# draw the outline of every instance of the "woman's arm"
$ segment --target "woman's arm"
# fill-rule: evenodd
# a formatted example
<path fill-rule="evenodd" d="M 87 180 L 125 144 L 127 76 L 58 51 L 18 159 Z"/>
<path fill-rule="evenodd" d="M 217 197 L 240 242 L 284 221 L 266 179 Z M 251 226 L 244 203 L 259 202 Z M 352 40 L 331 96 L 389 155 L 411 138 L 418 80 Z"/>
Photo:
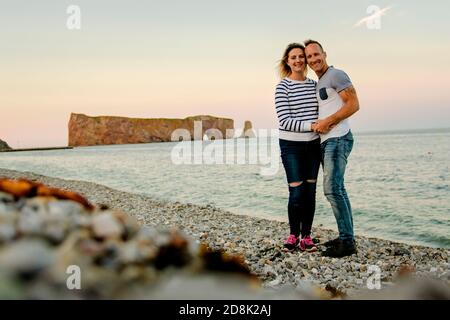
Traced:
<path fill-rule="evenodd" d="M 311 120 L 303 121 L 291 117 L 291 114 L 289 106 L 288 94 L 286 89 L 281 86 L 277 86 L 275 96 L 275 102 L 276 110 L 280 128 L 287 131 L 300 132 L 308 132 L 312 131 L 311 126 L 314 121 Z"/>

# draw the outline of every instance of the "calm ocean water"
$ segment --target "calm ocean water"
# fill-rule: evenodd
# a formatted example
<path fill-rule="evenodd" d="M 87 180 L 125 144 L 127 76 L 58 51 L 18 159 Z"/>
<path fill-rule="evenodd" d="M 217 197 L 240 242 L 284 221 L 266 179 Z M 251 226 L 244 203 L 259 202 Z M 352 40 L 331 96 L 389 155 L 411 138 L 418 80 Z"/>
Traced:
<path fill-rule="evenodd" d="M 95 182 L 120 190 L 148 195 L 160 199 L 205 205 L 210 204 L 236 213 L 282 220 L 287 221 L 287 206 L 288 190 L 280 158 L 277 138 L 227 140 L 229 148 L 225 147 L 224 141 L 201 142 L 194 148 L 190 142 L 89 147 L 52 151 L 9 153 L 0 153 L 0 168 L 31 172 L 54 177 Z M 450 248 L 450 190 L 449 186 L 450 130 L 430 130 L 398 133 L 388 133 L 354 134 L 355 144 L 350 158 L 346 176 L 346 185 L 353 206 L 355 230 L 357 234 L 414 244 Z M 224 150 L 223 156 L 214 159 L 229 164 L 174 164 L 172 151 L 183 146 L 190 150 L 194 160 L 199 162 L 203 161 L 201 150 L 208 155 L 213 147 Z M 318 185 L 317 209 L 315 223 L 336 230 L 334 217 L 322 191 L 321 172 Z M 263 154 L 267 147 L 266 158 L 273 153 L 273 174 L 267 175 L 260 169 L 269 165 L 255 163 L 254 159 L 265 160 L 257 154 Z M 230 148 L 232 142 L 236 148 Z"/>

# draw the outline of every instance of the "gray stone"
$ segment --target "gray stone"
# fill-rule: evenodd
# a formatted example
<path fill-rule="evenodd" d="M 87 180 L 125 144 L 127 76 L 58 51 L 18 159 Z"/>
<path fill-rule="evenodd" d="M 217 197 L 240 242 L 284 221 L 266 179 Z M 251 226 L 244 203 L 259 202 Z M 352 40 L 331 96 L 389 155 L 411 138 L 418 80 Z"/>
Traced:
<path fill-rule="evenodd" d="M 281 283 L 282 279 L 281 277 L 277 277 L 277 278 L 269 282 L 269 285 L 272 286 L 277 286 Z"/>
<path fill-rule="evenodd" d="M 44 242 L 40 240 L 20 240 L 0 250 L 0 266 L 5 269 L 13 273 L 28 274 L 37 272 L 53 264 L 54 260 L 54 254 L 48 245 Z"/>
<path fill-rule="evenodd" d="M 5 242 L 7 242 L 13 239 L 16 234 L 16 230 L 12 224 L 0 224 L 0 243 Z"/>
<path fill-rule="evenodd" d="M 123 227 L 119 223 L 115 217 L 109 212 L 104 212 L 94 216 L 92 219 L 92 225 L 94 233 L 97 237 L 104 238 L 112 237 L 117 238 L 121 236 L 123 231 Z"/>

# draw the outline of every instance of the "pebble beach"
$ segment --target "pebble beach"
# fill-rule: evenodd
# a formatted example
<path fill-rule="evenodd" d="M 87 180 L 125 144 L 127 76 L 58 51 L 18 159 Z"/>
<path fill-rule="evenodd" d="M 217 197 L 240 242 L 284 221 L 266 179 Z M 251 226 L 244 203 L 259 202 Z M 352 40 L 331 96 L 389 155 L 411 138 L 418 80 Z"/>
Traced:
<path fill-rule="evenodd" d="M 450 288 L 450 249 L 415 246 L 381 239 L 356 236 L 358 252 L 350 257 L 334 258 L 322 257 L 319 251 L 312 253 L 297 251 L 289 252 L 283 249 L 283 241 L 289 230 L 288 223 L 234 214 L 209 205 L 201 206 L 176 202 L 166 202 L 152 199 L 147 196 L 119 191 L 94 183 L 53 178 L 32 173 L 0 169 L 0 178 L 16 179 L 23 178 L 56 188 L 73 191 L 81 194 L 94 204 L 122 211 L 134 217 L 141 225 L 164 229 L 175 228 L 181 230 L 197 243 L 203 243 L 213 249 L 221 249 L 230 254 L 242 256 L 251 273 L 261 280 L 263 287 L 273 289 L 279 289 L 287 287 L 301 287 L 309 284 L 322 288 L 328 288 L 350 296 L 361 290 L 365 290 L 373 270 L 380 270 L 381 287 L 386 288 L 392 286 L 406 275 L 418 278 L 433 279 Z M 322 243 L 338 236 L 335 231 L 314 227 L 312 236 Z M 319 243 L 319 250 L 323 248 Z"/>

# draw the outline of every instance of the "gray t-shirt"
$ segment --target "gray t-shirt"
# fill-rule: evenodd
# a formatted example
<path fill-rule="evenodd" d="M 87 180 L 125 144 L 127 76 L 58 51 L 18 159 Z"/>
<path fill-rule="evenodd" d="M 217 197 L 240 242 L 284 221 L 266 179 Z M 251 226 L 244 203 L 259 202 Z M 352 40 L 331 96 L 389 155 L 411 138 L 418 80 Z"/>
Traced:
<path fill-rule="evenodd" d="M 346 73 L 343 71 L 330 66 L 318 81 L 316 89 L 316 93 L 319 104 L 319 119 L 323 119 L 337 112 L 344 104 L 341 97 L 339 96 L 339 92 L 353 85 L 352 82 Z M 320 134 L 321 142 L 323 142 L 330 138 L 343 136 L 349 132 L 350 128 L 348 118 L 338 123 L 335 127 L 326 134 Z"/>

